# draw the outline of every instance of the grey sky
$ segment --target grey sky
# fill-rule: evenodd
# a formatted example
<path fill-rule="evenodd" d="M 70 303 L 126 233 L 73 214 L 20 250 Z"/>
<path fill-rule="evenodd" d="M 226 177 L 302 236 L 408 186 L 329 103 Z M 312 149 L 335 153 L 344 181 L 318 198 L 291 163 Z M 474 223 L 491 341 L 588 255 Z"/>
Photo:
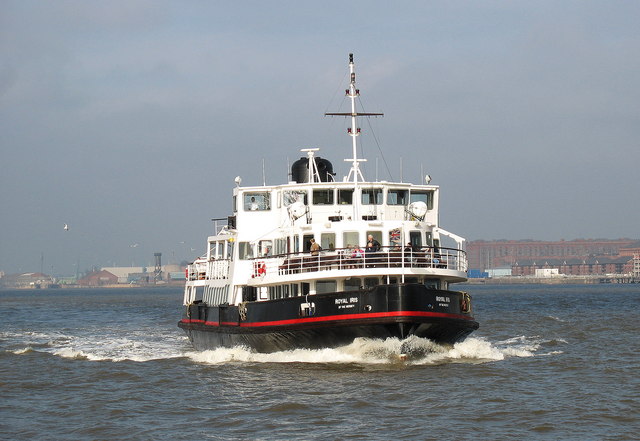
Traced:
<path fill-rule="evenodd" d="M 384 111 L 385 117 L 371 122 L 393 179 L 400 179 L 400 156 L 405 180 L 419 180 L 421 165 L 441 188 L 442 226 L 469 239 L 553 239 L 639 237 L 640 91 L 640 3 L 625 1 L 514 1 L 316 2 L 309 6 L 303 2 L 3 1 L 0 7 L 0 270 L 8 273 L 39 270 L 42 255 L 45 273 L 68 274 L 94 266 L 151 264 L 156 251 L 162 252 L 164 263 L 193 258 L 204 250 L 204 239 L 213 230 L 210 218 L 228 216 L 233 178 L 240 174 L 247 185 L 261 183 L 264 157 L 268 184 L 286 181 L 286 160 L 297 160 L 300 148 L 319 147 L 342 175 L 347 171 L 342 159 L 350 156 L 350 140 L 344 133 L 344 121 L 322 117 L 325 111 L 340 111 L 348 52 L 354 52 L 362 101 L 367 111 Z M 368 124 L 363 121 L 363 151 L 369 159 L 365 176 L 374 179 L 376 157 L 380 179 L 390 179 Z"/>

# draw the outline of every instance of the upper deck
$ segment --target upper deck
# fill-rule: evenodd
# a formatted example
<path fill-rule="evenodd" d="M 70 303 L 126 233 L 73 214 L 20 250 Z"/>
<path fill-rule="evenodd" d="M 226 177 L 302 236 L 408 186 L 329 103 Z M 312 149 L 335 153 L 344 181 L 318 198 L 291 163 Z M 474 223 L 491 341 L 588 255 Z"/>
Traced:
<path fill-rule="evenodd" d="M 408 221 L 422 222 L 427 226 L 437 226 L 438 220 L 439 188 L 435 185 L 414 185 L 407 183 L 392 183 L 384 182 L 363 182 L 355 186 L 350 182 L 291 183 L 279 186 L 237 187 L 233 190 L 234 225 L 239 235 L 239 241 L 245 238 L 252 240 L 266 234 L 275 228 L 303 228 L 315 224 L 363 221 L 367 222 Z"/>

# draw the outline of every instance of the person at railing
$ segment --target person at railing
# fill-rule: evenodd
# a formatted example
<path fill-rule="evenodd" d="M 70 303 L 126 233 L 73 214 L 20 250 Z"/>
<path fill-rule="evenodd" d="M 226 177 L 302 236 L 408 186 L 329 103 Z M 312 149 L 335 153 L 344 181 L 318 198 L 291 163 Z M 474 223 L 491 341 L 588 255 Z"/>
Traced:
<path fill-rule="evenodd" d="M 351 257 L 352 250 L 352 246 L 353 245 L 349 244 L 344 248 L 340 249 L 338 249 L 337 256 L 340 266 L 341 267 L 346 267 L 347 264 Z"/>
<path fill-rule="evenodd" d="M 381 246 L 379 242 L 372 236 L 374 235 L 369 234 L 367 240 L 367 247 L 366 251 L 369 252 L 375 252 L 379 251 Z"/>
<path fill-rule="evenodd" d="M 348 268 L 355 268 L 361 264 L 361 261 L 364 255 L 364 251 L 358 246 L 348 245 L 347 250 L 350 254 L 350 259 L 348 259 L 348 264 L 349 262 Z"/>
<path fill-rule="evenodd" d="M 348 248 L 351 249 L 351 257 L 354 258 L 362 258 L 363 256 L 363 250 L 357 246 L 355 246 L 349 245 Z"/>
<path fill-rule="evenodd" d="M 374 258 L 373 257 L 376 251 L 376 249 L 373 243 L 374 242 L 368 242 L 365 248 L 365 260 L 367 263 L 366 267 L 373 267 L 372 262 L 373 264 Z"/>
<path fill-rule="evenodd" d="M 316 242 L 314 238 L 311 238 L 310 241 L 310 248 L 311 256 L 318 256 L 321 249 L 319 244 Z"/>
<path fill-rule="evenodd" d="M 436 266 L 438 268 L 447 268 L 448 264 L 447 263 L 446 252 L 445 250 L 445 255 L 442 255 L 441 252 L 440 248 L 434 246 L 433 262 Z"/>
<path fill-rule="evenodd" d="M 411 243 L 412 242 L 408 242 L 404 249 L 404 257 L 405 263 L 407 263 L 412 264 L 417 262 L 417 256 L 413 253 L 417 251 Z"/>

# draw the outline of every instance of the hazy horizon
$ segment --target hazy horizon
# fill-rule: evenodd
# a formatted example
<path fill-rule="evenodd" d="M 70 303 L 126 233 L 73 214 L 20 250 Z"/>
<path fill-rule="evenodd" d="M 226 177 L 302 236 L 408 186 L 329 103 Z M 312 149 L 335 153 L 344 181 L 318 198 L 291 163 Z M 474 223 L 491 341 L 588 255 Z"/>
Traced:
<path fill-rule="evenodd" d="M 441 189 L 441 226 L 470 240 L 519 239 L 640 238 L 637 221 L 640 217 L 638 166 L 640 162 L 640 30 L 637 25 L 640 2 L 541 1 L 536 3 L 435 1 L 388 4 L 381 2 L 326 2 L 316 5 L 294 2 L 235 4 L 213 2 L 121 1 L 104 2 L 70 1 L 51 2 L 6 0 L 0 6 L 0 149 L 2 157 L 0 180 L 0 272 L 39 271 L 44 254 L 44 273 L 72 274 L 94 266 L 153 266 L 153 252 L 163 252 L 163 264 L 191 260 L 204 252 L 206 239 L 213 229 L 211 218 L 229 216 L 234 178 L 240 174 L 244 185 L 261 185 L 264 158 L 267 184 L 285 183 L 288 163 L 301 157 L 300 148 L 320 147 L 319 155 L 332 161 L 340 179 L 348 170 L 343 160 L 352 154 L 343 118 L 323 118 L 324 111 L 341 111 L 349 53 L 354 53 L 361 99 L 366 111 L 386 113 L 384 117 L 361 123 L 366 178 L 418 182 L 426 172 Z"/>

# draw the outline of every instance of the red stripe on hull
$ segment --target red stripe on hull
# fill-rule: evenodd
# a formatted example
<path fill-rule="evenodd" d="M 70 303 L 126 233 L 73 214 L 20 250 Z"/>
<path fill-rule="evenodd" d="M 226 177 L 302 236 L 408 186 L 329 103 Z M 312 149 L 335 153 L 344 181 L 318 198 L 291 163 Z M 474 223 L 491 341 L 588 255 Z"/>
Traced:
<path fill-rule="evenodd" d="M 222 323 L 191 319 L 182 319 L 181 322 L 186 323 L 203 323 L 210 326 L 229 326 L 252 327 L 259 327 L 280 326 L 287 325 L 333 321 L 344 321 L 356 319 L 395 317 L 403 316 L 408 318 L 413 317 L 427 317 L 448 318 L 468 320 L 473 320 L 473 318 L 465 315 L 420 311 L 392 311 L 394 312 L 374 313 L 369 313 L 338 315 L 319 317 L 311 317 L 283 320 L 263 322 L 238 323 L 232 322 L 222 322 Z"/>

